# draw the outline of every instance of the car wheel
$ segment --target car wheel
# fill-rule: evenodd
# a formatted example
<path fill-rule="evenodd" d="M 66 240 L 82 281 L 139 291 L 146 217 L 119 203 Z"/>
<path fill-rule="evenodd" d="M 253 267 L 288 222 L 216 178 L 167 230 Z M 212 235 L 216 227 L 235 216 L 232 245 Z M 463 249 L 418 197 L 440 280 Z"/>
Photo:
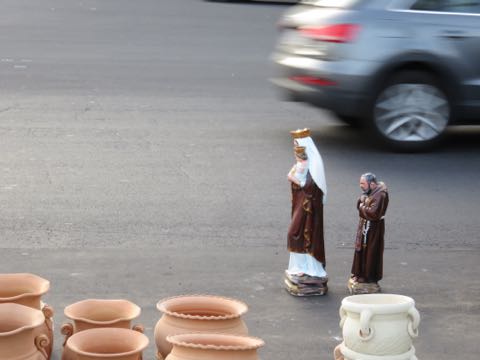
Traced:
<path fill-rule="evenodd" d="M 384 143 L 394 150 L 407 151 L 419 151 L 428 149 L 439 142 L 444 134 L 451 117 L 451 103 L 447 94 L 442 85 L 429 73 L 415 71 L 401 72 L 385 83 L 377 94 L 373 104 L 372 123 L 373 130 Z"/>

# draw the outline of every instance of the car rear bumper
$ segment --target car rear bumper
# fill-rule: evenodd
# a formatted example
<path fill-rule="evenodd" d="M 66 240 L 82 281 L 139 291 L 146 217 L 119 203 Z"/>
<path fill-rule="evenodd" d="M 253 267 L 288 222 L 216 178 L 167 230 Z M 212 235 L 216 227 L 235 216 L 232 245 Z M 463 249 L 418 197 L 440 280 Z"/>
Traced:
<path fill-rule="evenodd" d="M 376 63 L 349 60 L 341 61 L 325 61 L 308 58 L 296 57 L 277 53 L 272 56 L 275 66 L 275 74 L 271 81 L 276 87 L 284 98 L 293 101 L 299 101 L 330 110 L 339 115 L 363 117 L 367 115 L 369 110 L 368 105 L 373 94 L 368 88 L 370 79 L 375 67 Z M 295 79 L 310 77 L 317 79 L 324 80 L 325 84 L 321 85 L 304 83 Z"/>
<path fill-rule="evenodd" d="M 363 117 L 367 115 L 368 109 L 365 103 L 367 100 L 367 96 L 362 96 L 328 86 L 323 86 L 305 85 L 301 84 L 296 81 L 285 78 L 272 78 L 270 80 L 277 88 L 284 99 L 291 101 L 295 101 L 304 102 L 320 108 L 330 110 L 339 115 L 348 116 L 354 116 Z"/>

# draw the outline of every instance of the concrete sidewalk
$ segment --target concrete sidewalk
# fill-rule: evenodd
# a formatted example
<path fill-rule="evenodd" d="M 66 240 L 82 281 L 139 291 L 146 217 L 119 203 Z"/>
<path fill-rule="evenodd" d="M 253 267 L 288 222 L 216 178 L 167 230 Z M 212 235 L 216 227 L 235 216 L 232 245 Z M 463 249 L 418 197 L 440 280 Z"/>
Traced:
<path fill-rule="evenodd" d="M 203 293 L 229 296 L 245 301 L 250 307 L 245 319 L 251 334 L 266 340 L 266 345 L 260 353 L 263 360 L 332 359 L 333 348 L 341 341 L 338 310 L 341 301 L 347 294 L 345 287 L 353 249 L 349 248 L 331 249 L 327 259 L 330 278 L 328 295 L 324 297 L 296 298 L 289 295 L 282 287 L 282 277 L 288 256 L 283 247 L 242 248 L 233 246 L 209 248 L 205 246 L 201 248 L 181 248 L 166 247 L 127 249 L 96 248 L 86 249 L 45 249 L 31 250 L 3 249 L 1 253 L 2 272 L 33 272 L 51 280 L 51 289 L 44 299 L 55 309 L 55 347 L 53 359 L 60 360 L 62 339 L 59 328 L 67 320 L 62 312 L 66 305 L 87 298 L 126 298 L 142 307 L 141 321 L 151 342 L 143 359 L 155 359 L 153 329 L 160 316 L 155 307 L 158 300 L 174 295 Z M 414 342 L 418 358 L 424 360 L 452 359 L 473 360 L 479 357 L 478 326 L 480 319 L 480 304 L 478 298 L 480 283 L 477 276 L 478 251 L 432 250 L 420 250 L 407 254 L 401 250 L 387 250 L 385 256 L 385 277 L 381 284 L 385 293 L 398 293 L 414 297 L 422 318 L 419 338 Z M 447 257 L 449 261 L 448 267 L 444 262 Z M 456 281 L 461 276 L 463 283 Z"/>

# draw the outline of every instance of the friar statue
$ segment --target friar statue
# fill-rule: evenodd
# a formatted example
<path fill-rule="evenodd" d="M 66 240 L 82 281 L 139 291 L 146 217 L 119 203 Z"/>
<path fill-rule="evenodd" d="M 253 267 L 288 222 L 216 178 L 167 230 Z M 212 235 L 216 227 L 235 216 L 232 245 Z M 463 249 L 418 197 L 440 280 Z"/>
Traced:
<path fill-rule="evenodd" d="M 355 242 L 355 250 L 351 272 L 351 276 L 348 283 L 348 288 L 351 293 L 355 294 L 380 292 L 379 282 L 383 276 L 383 262 L 384 242 L 385 222 L 384 220 L 389 201 L 389 197 L 386 185 L 382 182 L 378 181 L 376 177 L 373 173 L 365 173 L 360 178 L 360 186 L 362 193 L 357 202 L 357 207 L 359 215 L 359 220 Z"/>
<path fill-rule="evenodd" d="M 291 132 L 294 144 L 295 163 L 287 176 L 291 186 L 292 201 L 291 220 L 287 236 L 288 248 L 290 255 L 288 268 L 285 272 L 284 282 L 289 293 L 296 296 L 324 295 L 327 291 L 327 284 L 328 278 L 325 268 L 326 263 L 325 258 L 324 240 L 323 209 L 327 192 L 323 162 L 319 152 L 311 137 L 309 129 L 302 129 Z"/>

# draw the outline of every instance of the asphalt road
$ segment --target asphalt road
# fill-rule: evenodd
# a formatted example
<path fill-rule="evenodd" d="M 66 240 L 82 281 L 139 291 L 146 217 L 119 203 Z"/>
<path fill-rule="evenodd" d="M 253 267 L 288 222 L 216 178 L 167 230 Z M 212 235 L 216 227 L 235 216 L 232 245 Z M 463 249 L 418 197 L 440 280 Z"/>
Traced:
<path fill-rule="evenodd" d="M 275 22 L 287 6 L 258 3 L 213 3 L 196 0 L 77 0 L 5 0 L 0 11 L 0 272 L 35 272 L 51 281 L 51 290 L 44 299 L 56 309 L 56 348 L 53 360 L 59 359 L 62 339 L 59 329 L 64 320 L 63 307 L 85 298 L 126 298 L 143 307 L 141 319 L 152 342 L 143 358 L 154 360 L 153 328 L 160 315 L 155 308 L 156 301 L 168 296 L 195 293 L 219 294 L 242 299 L 251 306 L 245 318 L 251 334 L 266 340 L 261 359 L 332 359 L 332 350 L 340 341 L 338 307 L 346 292 L 345 287 L 353 254 L 353 239 L 357 220 L 355 208 L 359 174 L 372 170 L 389 185 L 391 199 L 386 224 L 385 276 L 381 284 L 385 292 L 399 293 L 413 297 L 422 316 L 419 337 L 415 342 L 419 360 L 477 359 L 480 352 L 479 214 L 480 210 L 480 128 L 452 129 L 444 146 L 435 152 L 420 154 L 392 154 L 372 147 L 368 138 L 337 122 L 327 113 L 299 104 L 280 102 L 267 80 L 272 71 L 268 58 L 276 36 Z M 293 162 L 289 130 L 310 126 L 325 163 L 330 197 L 324 214 L 330 291 L 327 297 L 302 299 L 290 297 L 282 288 L 281 279 L 288 260 L 286 237 L 290 211 L 290 197 L 286 174 Z"/>

